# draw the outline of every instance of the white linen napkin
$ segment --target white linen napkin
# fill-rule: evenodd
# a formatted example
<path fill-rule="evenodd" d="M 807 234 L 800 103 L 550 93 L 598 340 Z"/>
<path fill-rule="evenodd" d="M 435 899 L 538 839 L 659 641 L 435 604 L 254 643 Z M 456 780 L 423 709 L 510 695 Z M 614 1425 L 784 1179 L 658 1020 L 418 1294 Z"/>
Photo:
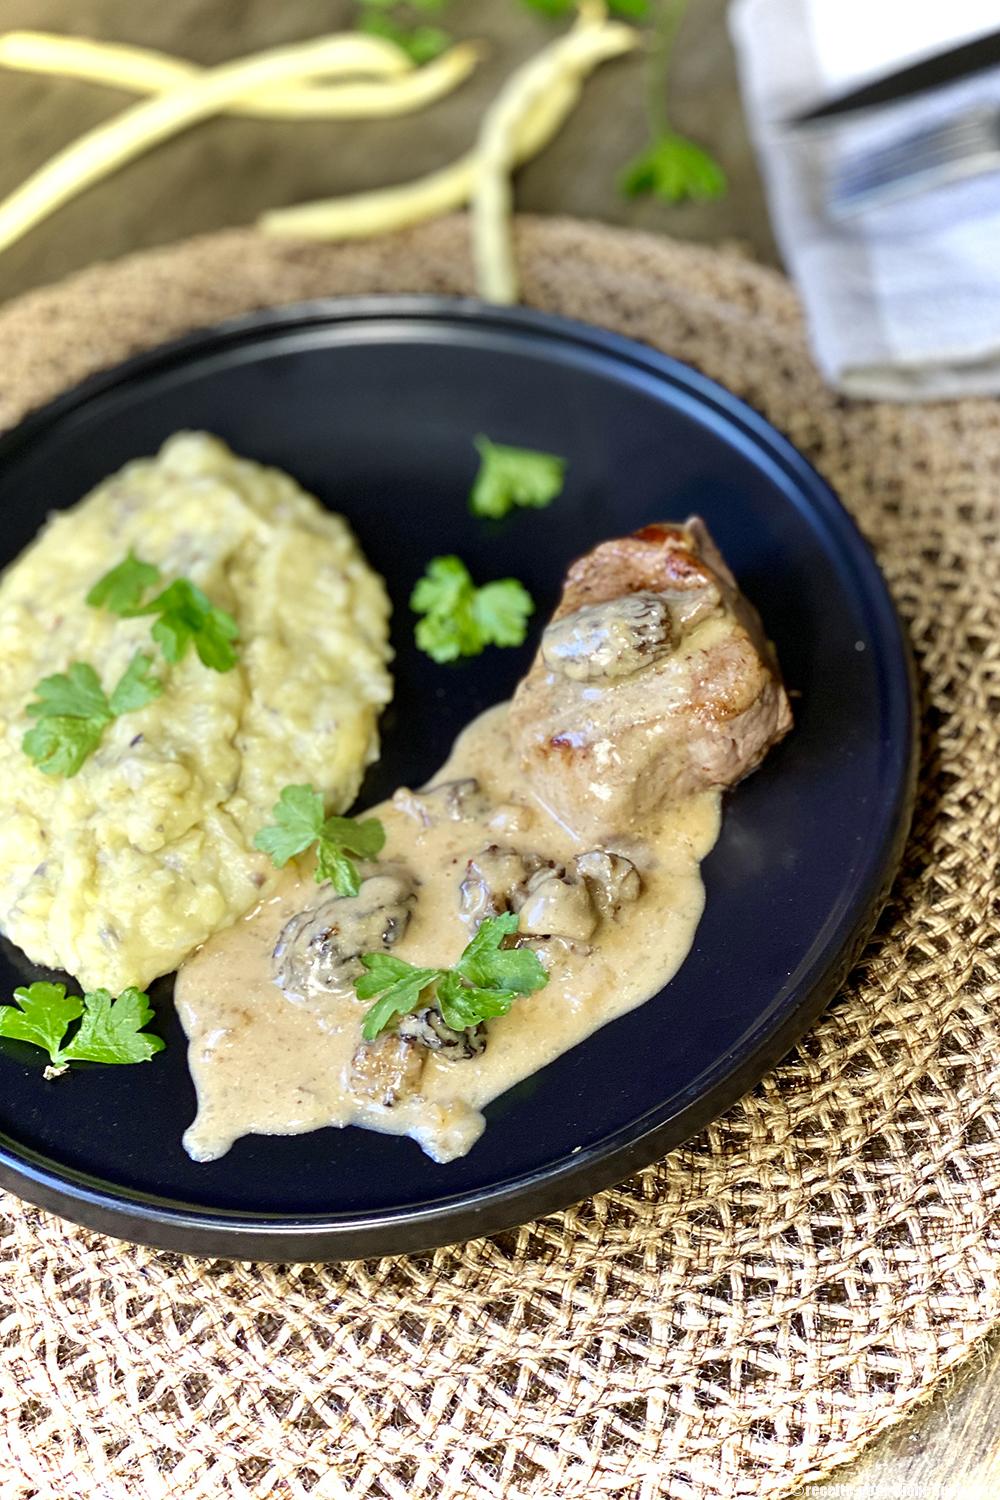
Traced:
<path fill-rule="evenodd" d="M 788 118 L 853 86 L 1000 26 L 999 0 L 734 0 L 729 16 L 748 119 L 765 180 L 776 237 L 805 303 L 815 356 L 828 381 L 849 395 L 880 399 L 925 400 L 1000 393 L 1000 172 L 940 187 L 910 199 L 873 208 L 849 222 L 836 223 L 825 213 L 825 188 L 838 162 L 857 151 L 882 146 L 985 101 L 1000 109 L 1000 68 L 910 100 L 807 131 L 788 128 Z"/>

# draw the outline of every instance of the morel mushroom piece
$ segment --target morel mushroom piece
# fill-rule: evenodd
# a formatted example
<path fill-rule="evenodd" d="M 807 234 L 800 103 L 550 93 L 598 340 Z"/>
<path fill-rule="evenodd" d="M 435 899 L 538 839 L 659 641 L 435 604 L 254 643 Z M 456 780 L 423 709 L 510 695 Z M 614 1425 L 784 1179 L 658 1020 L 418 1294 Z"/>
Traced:
<path fill-rule="evenodd" d="M 517 897 L 523 894 L 528 878 L 545 863 L 539 856 L 491 843 L 469 859 L 459 890 L 460 913 L 475 928 L 486 917 L 517 908 Z"/>
<path fill-rule="evenodd" d="M 486 816 L 491 808 L 489 798 L 482 792 L 478 780 L 470 777 L 442 783 L 417 793 L 406 788 L 397 789 L 393 797 L 393 804 L 425 827 L 432 827 L 446 821 L 457 821 Z"/>
<path fill-rule="evenodd" d="M 640 591 L 581 607 L 553 621 L 542 635 L 541 656 L 546 665 L 569 679 L 582 682 L 625 677 L 649 665 L 670 651 L 674 641 L 674 632 L 669 608 L 662 596 L 648 591 Z"/>
<path fill-rule="evenodd" d="M 605 917 L 615 917 L 623 904 L 634 902 L 641 892 L 641 879 L 634 863 L 625 856 L 596 848 L 576 857 L 573 862 L 578 875 L 585 879 L 600 913 Z"/>
<path fill-rule="evenodd" d="M 529 878 L 519 910 L 519 931 L 527 935 L 546 936 L 558 935 L 569 939 L 585 942 L 592 936 L 597 925 L 598 916 L 586 882 L 563 871 L 541 869 Z"/>
<path fill-rule="evenodd" d="M 423 1046 L 396 1033 L 386 1033 L 369 1042 L 363 1042 L 356 1050 L 352 1059 L 349 1082 L 351 1090 L 359 1099 L 391 1108 L 406 1096 L 416 1094 L 428 1053 Z"/>
<path fill-rule="evenodd" d="M 463 1030 L 455 1030 L 446 1024 L 440 1012 L 432 1006 L 401 1017 L 398 1024 L 398 1035 L 421 1045 L 437 1055 L 449 1061 L 466 1060 L 482 1054 L 487 1044 L 486 1030 L 482 1024 Z"/>
<path fill-rule="evenodd" d="M 514 938 L 512 946 L 516 948 L 530 948 L 535 952 L 544 969 L 550 973 L 562 962 L 566 961 L 571 957 L 586 957 L 593 951 L 590 944 L 559 935 L 548 935 L 542 936 L 519 934 Z"/>
<path fill-rule="evenodd" d="M 360 1044 L 353 1055 L 350 1074 L 350 1088 L 358 1098 L 390 1108 L 417 1093 L 427 1059 L 432 1054 L 451 1062 L 464 1061 L 481 1054 L 488 1043 L 483 1025 L 458 1032 L 447 1025 L 436 1007 L 426 1007 L 420 1011 L 401 1017 L 396 1030 Z"/>
<path fill-rule="evenodd" d="M 302 997 L 312 992 L 349 992 L 354 978 L 360 971 L 360 954 L 389 948 L 404 934 L 416 895 L 412 880 L 402 868 L 363 879 L 357 897 L 331 896 L 287 921 L 274 948 L 274 980 L 287 993 Z"/>

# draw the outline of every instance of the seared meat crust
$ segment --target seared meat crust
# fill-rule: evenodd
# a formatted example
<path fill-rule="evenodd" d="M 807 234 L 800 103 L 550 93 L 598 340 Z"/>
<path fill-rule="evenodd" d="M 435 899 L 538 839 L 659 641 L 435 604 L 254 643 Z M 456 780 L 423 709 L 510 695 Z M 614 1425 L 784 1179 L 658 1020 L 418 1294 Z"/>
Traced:
<path fill-rule="evenodd" d="M 562 598 L 531 668 L 515 694 L 511 711 L 512 736 L 534 790 L 571 828 L 605 833 L 628 827 L 662 805 L 706 788 L 732 785 L 756 768 L 766 753 L 791 727 L 792 717 L 775 657 L 755 610 L 744 597 L 700 518 L 682 524 L 657 524 L 599 546 L 570 566 Z"/>

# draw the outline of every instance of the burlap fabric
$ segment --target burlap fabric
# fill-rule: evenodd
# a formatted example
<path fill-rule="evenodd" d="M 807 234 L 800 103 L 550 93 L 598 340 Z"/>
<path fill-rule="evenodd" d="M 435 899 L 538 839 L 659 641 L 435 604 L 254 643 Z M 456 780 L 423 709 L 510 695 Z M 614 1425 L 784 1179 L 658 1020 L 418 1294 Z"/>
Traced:
<path fill-rule="evenodd" d="M 733 256 L 576 223 L 526 221 L 519 231 L 526 301 L 630 334 L 690 361 L 746 397 L 798 443 L 839 490 L 875 546 L 918 649 L 924 703 L 923 769 L 916 823 L 889 909 L 844 994 L 791 1057 L 705 1134 L 613 1192 L 517 1231 L 426 1256 L 328 1267 L 204 1263 L 114 1243 L 7 1200 L 2 1230 L 4 1496 L 138 1497 L 423 1500 L 779 1496 L 844 1461 L 920 1399 L 1000 1317 L 1000 1075 L 996 893 L 1000 680 L 1000 406 L 986 402 L 918 409 L 849 404 L 823 388 L 808 356 L 797 301 L 783 278 Z M 0 423 L 129 352 L 256 306 L 335 292 L 470 289 L 464 223 L 454 219 L 379 243 L 307 248 L 230 232 L 93 270 L 0 312 Z"/>

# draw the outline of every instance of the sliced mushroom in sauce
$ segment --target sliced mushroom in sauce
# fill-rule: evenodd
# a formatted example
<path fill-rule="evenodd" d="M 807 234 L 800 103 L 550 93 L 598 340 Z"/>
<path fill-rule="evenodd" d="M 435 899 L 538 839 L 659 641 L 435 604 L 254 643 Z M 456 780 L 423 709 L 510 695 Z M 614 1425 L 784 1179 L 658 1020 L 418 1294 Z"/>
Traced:
<path fill-rule="evenodd" d="M 393 804 L 425 827 L 433 827 L 445 821 L 459 821 L 486 817 L 491 810 L 490 800 L 481 790 L 479 780 L 469 777 L 441 783 L 417 793 L 405 787 L 398 789 L 393 796 Z"/>
<path fill-rule="evenodd" d="M 486 917 L 510 910 L 519 914 L 519 931 L 526 936 L 560 936 L 586 945 L 593 936 L 601 918 L 613 918 L 624 904 L 638 899 L 642 884 L 634 862 L 621 855 L 598 849 L 576 856 L 567 868 L 543 856 L 499 845 L 488 845 L 468 860 L 460 889 L 460 912 L 474 928 Z"/>
<path fill-rule="evenodd" d="M 362 1042 L 355 1051 L 351 1063 L 349 1081 L 351 1091 L 358 1099 L 388 1108 L 395 1106 L 402 1098 L 416 1093 L 428 1053 L 426 1048 L 394 1032 L 384 1034 L 369 1042 Z"/>
<path fill-rule="evenodd" d="M 642 889 L 641 878 L 635 864 L 625 856 L 600 849 L 594 849 L 575 857 L 573 864 L 579 876 L 583 878 L 591 889 L 598 910 L 603 917 L 615 917 L 624 904 L 637 901 Z"/>
<path fill-rule="evenodd" d="M 398 1025 L 399 1035 L 422 1046 L 446 1060 L 457 1061 L 465 1060 L 482 1054 L 487 1044 L 486 1028 L 481 1024 L 464 1030 L 456 1030 L 448 1026 L 437 1007 L 431 1006 L 400 1018 Z"/>
<path fill-rule="evenodd" d="M 573 958 L 585 958 L 594 951 L 591 944 L 558 935 L 537 935 L 521 934 L 514 938 L 512 946 L 516 948 L 531 948 L 537 955 L 544 968 L 550 973 L 558 964 Z"/>
<path fill-rule="evenodd" d="M 585 605 L 553 621 L 542 634 L 541 654 L 546 666 L 572 680 L 584 682 L 628 676 L 668 654 L 674 645 L 674 629 L 670 610 L 662 595 L 647 591 L 640 591 L 591 605 Z"/>
<path fill-rule="evenodd" d="M 468 859 L 459 889 L 460 914 L 476 928 L 485 917 L 516 909 L 529 878 L 539 867 L 552 864 L 539 856 L 496 844 L 489 844 Z"/>
<path fill-rule="evenodd" d="M 398 868 L 364 878 L 356 897 L 330 896 L 291 918 L 281 931 L 273 955 L 275 982 L 289 995 L 303 996 L 313 992 L 351 992 L 355 975 L 360 972 L 360 954 L 390 947 L 405 933 L 415 899 L 415 886 L 406 870 Z"/>
<path fill-rule="evenodd" d="M 447 1025 L 436 1007 L 426 1007 L 420 1011 L 401 1017 L 397 1029 L 359 1045 L 352 1057 L 349 1080 L 351 1091 L 360 1099 L 390 1108 L 418 1092 L 421 1076 L 428 1058 L 432 1054 L 445 1061 L 462 1062 L 481 1055 L 487 1046 L 486 1030 L 482 1025 L 463 1031 L 456 1031 Z"/>
<path fill-rule="evenodd" d="M 552 870 L 541 869 L 528 879 L 519 911 L 519 932 L 534 936 L 560 936 L 585 943 L 592 937 L 597 926 L 598 916 L 591 894 L 585 881 L 560 869 Z"/>

